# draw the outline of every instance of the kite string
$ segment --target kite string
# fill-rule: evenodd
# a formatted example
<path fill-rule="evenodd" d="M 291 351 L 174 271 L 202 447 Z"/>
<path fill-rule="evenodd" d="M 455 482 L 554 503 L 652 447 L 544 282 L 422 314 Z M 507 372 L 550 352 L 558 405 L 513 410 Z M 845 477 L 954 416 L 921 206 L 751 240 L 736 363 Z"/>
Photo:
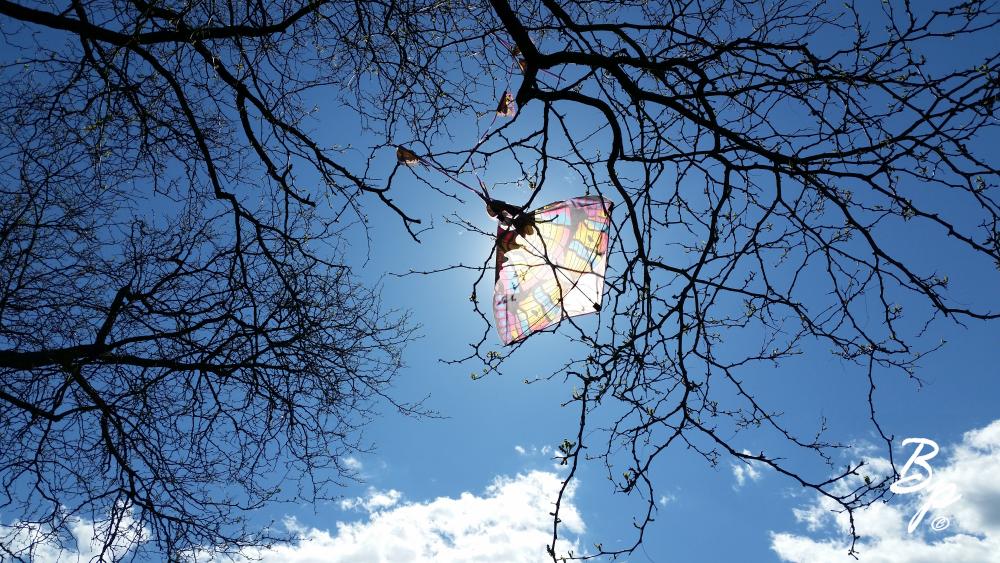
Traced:
<path fill-rule="evenodd" d="M 504 79 L 505 88 L 502 96 L 506 96 L 511 90 L 511 80 L 514 66 L 519 64 L 519 60 L 514 53 L 516 46 L 507 42 L 499 37 L 495 37 L 506 50 L 508 54 L 516 58 L 516 60 L 507 66 L 506 75 Z M 482 143 L 491 132 L 500 113 L 495 113 L 488 127 L 478 141 L 477 146 Z M 556 74 L 546 69 L 537 69 L 540 71 L 556 78 L 556 83 L 555 88 L 558 88 L 562 80 L 561 72 Z"/>
<path fill-rule="evenodd" d="M 432 160 L 425 158 L 419 160 L 424 166 L 435 170 L 454 182 L 477 196 L 489 205 L 493 201 L 483 180 L 474 172 L 479 183 L 479 190 L 464 182 L 449 171 Z M 512 64 L 508 65 L 505 80 L 505 89 L 503 94 L 505 97 L 510 90 L 510 84 L 514 65 L 518 62 L 515 60 Z M 499 37 L 495 37 L 504 47 L 507 51 L 509 55 L 516 57 L 514 50 L 517 47 L 505 41 Z M 483 135 L 480 139 L 478 144 L 481 144 L 489 134 L 495 124 L 499 113 L 494 113 L 493 119 Z M 538 69 L 557 78 L 557 84 L 561 81 L 562 77 L 544 69 Z M 533 199 L 535 194 L 533 194 L 531 199 Z"/>
<path fill-rule="evenodd" d="M 476 173 L 476 177 L 480 185 L 479 190 L 466 183 L 450 172 L 433 161 L 424 160 L 424 164 L 429 168 L 433 169 L 440 173 L 460 186 L 466 189 L 481 198 L 484 202 L 489 203 L 492 201 L 489 195 L 484 182 L 479 177 Z"/>
<path fill-rule="evenodd" d="M 498 36 L 497 39 L 507 50 L 510 55 L 516 57 L 513 50 L 516 46 L 505 41 Z M 546 69 L 537 69 L 537 70 L 557 78 L 557 88 L 562 79 L 561 74 L 556 74 Z M 513 65 L 518 63 L 517 59 L 508 68 L 508 74 L 507 79 L 509 87 L 509 82 Z"/>
<path fill-rule="evenodd" d="M 506 97 L 507 93 L 511 91 L 510 85 L 514 63 L 512 63 L 507 66 L 506 73 L 504 80 L 505 87 L 502 96 Z M 491 121 L 478 141 L 477 145 L 482 144 L 483 142 L 490 133 L 497 120 L 499 113 L 495 112 Z M 508 54 L 512 54 L 513 46 L 504 41 L 502 38 L 497 37 L 497 39 L 507 50 Z"/>

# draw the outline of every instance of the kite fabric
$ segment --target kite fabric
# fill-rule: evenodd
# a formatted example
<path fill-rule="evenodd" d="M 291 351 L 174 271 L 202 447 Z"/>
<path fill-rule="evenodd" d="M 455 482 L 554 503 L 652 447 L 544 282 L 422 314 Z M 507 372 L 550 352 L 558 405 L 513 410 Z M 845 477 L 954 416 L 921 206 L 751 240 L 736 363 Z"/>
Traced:
<path fill-rule="evenodd" d="M 607 259 L 611 202 L 597 196 L 587 196 L 553 203 L 500 224 L 497 233 L 497 257 L 493 307 L 497 330 L 504 345 L 510 344 L 560 322 L 564 318 L 597 312 L 601 306 Z"/>

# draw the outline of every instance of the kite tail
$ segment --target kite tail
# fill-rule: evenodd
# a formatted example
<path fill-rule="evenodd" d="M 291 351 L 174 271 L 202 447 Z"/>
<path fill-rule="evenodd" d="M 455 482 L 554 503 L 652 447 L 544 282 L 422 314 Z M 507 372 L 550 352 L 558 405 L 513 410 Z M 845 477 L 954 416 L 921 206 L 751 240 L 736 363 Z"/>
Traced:
<path fill-rule="evenodd" d="M 437 171 L 460 186 L 463 187 L 477 196 L 488 204 L 491 200 L 484 182 L 476 176 L 480 186 L 479 189 L 469 185 L 447 170 L 435 164 L 425 163 L 426 166 Z"/>
<path fill-rule="evenodd" d="M 507 42 L 498 36 L 496 39 L 507 49 L 508 53 L 513 53 L 516 45 Z M 561 80 L 561 76 L 554 73 L 545 69 L 538 69 L 539 71 L 547 74 L 554 77 L 558 80 L 557 85 Z M 510 76 L 514 65 L 512 64 L 508 69 L 508 74 L 507 78 L 509 83 Z M 515 59 L 515 65 L 517 62 Z"/>

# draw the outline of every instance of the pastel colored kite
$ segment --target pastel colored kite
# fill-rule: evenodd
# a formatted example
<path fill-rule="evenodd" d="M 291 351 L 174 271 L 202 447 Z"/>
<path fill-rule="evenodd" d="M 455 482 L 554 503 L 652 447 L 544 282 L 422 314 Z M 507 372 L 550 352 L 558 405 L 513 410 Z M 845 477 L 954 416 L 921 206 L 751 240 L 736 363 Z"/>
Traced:
<path fill-rule="evenodd" d="M 497 237 L 497 258 L 493 310 L 499 336 L 504 344 L 514 343 L 570 317 L 600 311 L 607 260 L 611 202 L 597 196 L 587 196 L 554 203 L 506 220 L 501 211 Z"/>

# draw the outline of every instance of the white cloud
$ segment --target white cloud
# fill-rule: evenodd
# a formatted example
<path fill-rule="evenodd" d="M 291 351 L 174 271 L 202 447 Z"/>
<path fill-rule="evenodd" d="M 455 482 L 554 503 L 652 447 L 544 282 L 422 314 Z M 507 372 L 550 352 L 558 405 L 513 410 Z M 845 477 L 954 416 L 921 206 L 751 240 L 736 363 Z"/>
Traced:
<path fill-rule="evenodd" d="M 848 521 L 845 515 L 832 512 L 835 507 L 824 497 L 794 511 L 797 520 L 805 524 L 811 534 L 771 533 L 771 547 L 783 561 L 819 563 L 938 563 L 1000 563 L 1000 461 L 1000 419 L 985 427 L 965 433 L 960 443 L 949 450 L 943 446 L 940 455 L 928 461 L 933 470 L 931 484 L 950 483 L 956 487 L 961 498 L 945 508 L 929 511 L 911 535 L 906 528 L 911 519 L 930 498 L 928 491 L 896 496 L 887 504 L 880 502 L 856 513 L 856 527 L 863 537 L 857 546 L 860 561 L 848 556 Z M 888 462 L 883 459 L 873 459 L 872 476 L 888 473 Z M 935 531 L 931 524 L 937 518 L 948 518 L 947 529 Z M 900 464 L 905 463 L 913 450 L 909 448 L 902 453 Z M 856 481 L 843 484 L 843 491 L 860 483 Z"/>
<path fill-rule="evenodd" d="M 548 457 L 557 451 L 550 445 L 544 445 L 540 447 L 534 445 L 528 446 L 515 445 L 514 449 L 519 455 L 526 456 L 535 456 L 539 455 Z"/>
<path fill-rule="evenodd" d="M 366 519 L 356 522 L 334 522 L 332 530 L 304 527 L 293 519 L 285 520 L 285 526 L 300 538 L 295 543 L 246 553 L 244 559 L 198 552 L 197 561 L 204 563 L 334 563 L 343 562 L 444 563 L 501 561 L 510 563 L 543 561 L 549 559 L 544 548 L 551 540 L 551 510 L 562 481 L 555 472 L 533 471 L 516 477 L 497 477 L 481 496 L 465 491 L 456 498 L 442 497 L 426 502 L 402 502 L 402 493 L 396 490 L 382 491 L 370 489 L 365 496 L 346 500 L 349 508 L 359 508 L 368 511 Z M 77 547 L 65 546 L 38 536 L 39 530 L 16 532 L 24 546 L 35 538 L 38 547 L 24 556 L 34 563 L 84 563 L 99 555 L 101 524 L 78 519 L 71 528 Z M 563 497 L 561 512 L 564 536 L 577 537 L 585 532 L 585 525 L 574 503 L 575 488 L 571 486 Z M 563 540 L 557 546 L 557 553 L 564 554 L 571 550 L 578 555 L 584 553 L 577 539 Z M 10 541 L 15 535 L 15 527 L 0 525 L 0 537 Z M 115 560 L 127 555 L 127 546 L 114 549 Z M 137 539 L 132 525 L 132 534 L 127 540 Z"/>
<path fill-rule="evenodd" d="M 113 529 L 111 520 L 93 521 L 83 518 L 70 518 L 67 522 L 69 537 L 57 537 L 49 527 L 13 521 L 10 525 L 0 525 L 0 542 L 17 557 L 35 563 L 81 563 L 101 560 L 117 561 L 125 557 L 131 548 L 148 538 L 149 531 L 141 527 L 131 516 L 131 512 L 126 510 L 123 514 L 117 515 L 119 519 Z M 103 540 L 108 537 L 114 529 L 114 539 L 106 549 Z M 5 559 L 0 555 L 0 562 Z"/>
<path fill-rule="evenodd" d="M 550 467 L 555 470 L 561 472 L 569 468 L 565 460 L 566 454 L 560 450 L 555 448 L 550 445 L 544 445 L 540 447 L 532 445 L 527 447 L 519 445 L 515 445 L 514 450 L 521 456 L 531 458 L 536 456 L 553 461 Z"/>
<path fill-rule="evenodd" d="M 353 456 L 349 456 L 344 458 L 341 460 L 344 466 L 348 469 L 355 472 L 360 472 L 363 468 L 363 463 L 359 460 Z"/>
<path fill-rule="evenodd" d="M 658 502 L 661 506 L 665 506 L 669 503 L 676 501 L 676 496 L 672 494 L 665 494 L 660 496 Z"/>
<path fill-rule="evenodd" d="M 761 472 L 755 465 L 760 462 L 753 461 L 739 460 L 731 464 L 731 468 L 736 481 L 735 489 L 742 487 L 748 479 L 751 481 L 758 481 L 762 476 Z M 749 450 L 743 450 L 742 454 L 750 455 Z"/>
<path fill-rule="evenodd" d="M 389 508 L 397 504 L 402 497 L 402 493 L 393 489 L 386 491 L 379 491 L 373 488 L 369 488 L 366 496 L 345 499 L 341 500 L 339 504 L 341 509 L 345 510 L 356 509 L 362 509 L 369 513 L 375 512 Z"/>
<path fill-rule="evenodd" d="M 259 561 L 263 563 L 296 563 L 441 562 L 445 563 L 499 561 L 515 563 L 544 561 L 547 557 L 545 547 L 551 540 L 551 519 L 552 503 L 561 484 L 561 478 L 553 472 L 534 471 L 514 478 L 497 477 L 481 496 L 466 492 L 457 498 L 441 497 L 424 503 L 402 502 L 389 509 L 376 509 L 365 520 L 351 523 L 336 522 L 333 530 L 306 528 L 291 519 L 285 524 L 301 538 L 298 542 L 248 554 L 246 561 Z M 578 536 L 585 532 L 585 526 L 573 502 L 574 490 L 570 488 L 563 500 L 560 516 L 563 521 L 563 532 Z M 578 543 L 563 540 L 558 547 L 560 554 L 572 550 L 577 554 L 583 553 Z M 366 500 L 388 494 L 375 491 Z M 216 559 L 220 563 L 229 559 Z"/>

